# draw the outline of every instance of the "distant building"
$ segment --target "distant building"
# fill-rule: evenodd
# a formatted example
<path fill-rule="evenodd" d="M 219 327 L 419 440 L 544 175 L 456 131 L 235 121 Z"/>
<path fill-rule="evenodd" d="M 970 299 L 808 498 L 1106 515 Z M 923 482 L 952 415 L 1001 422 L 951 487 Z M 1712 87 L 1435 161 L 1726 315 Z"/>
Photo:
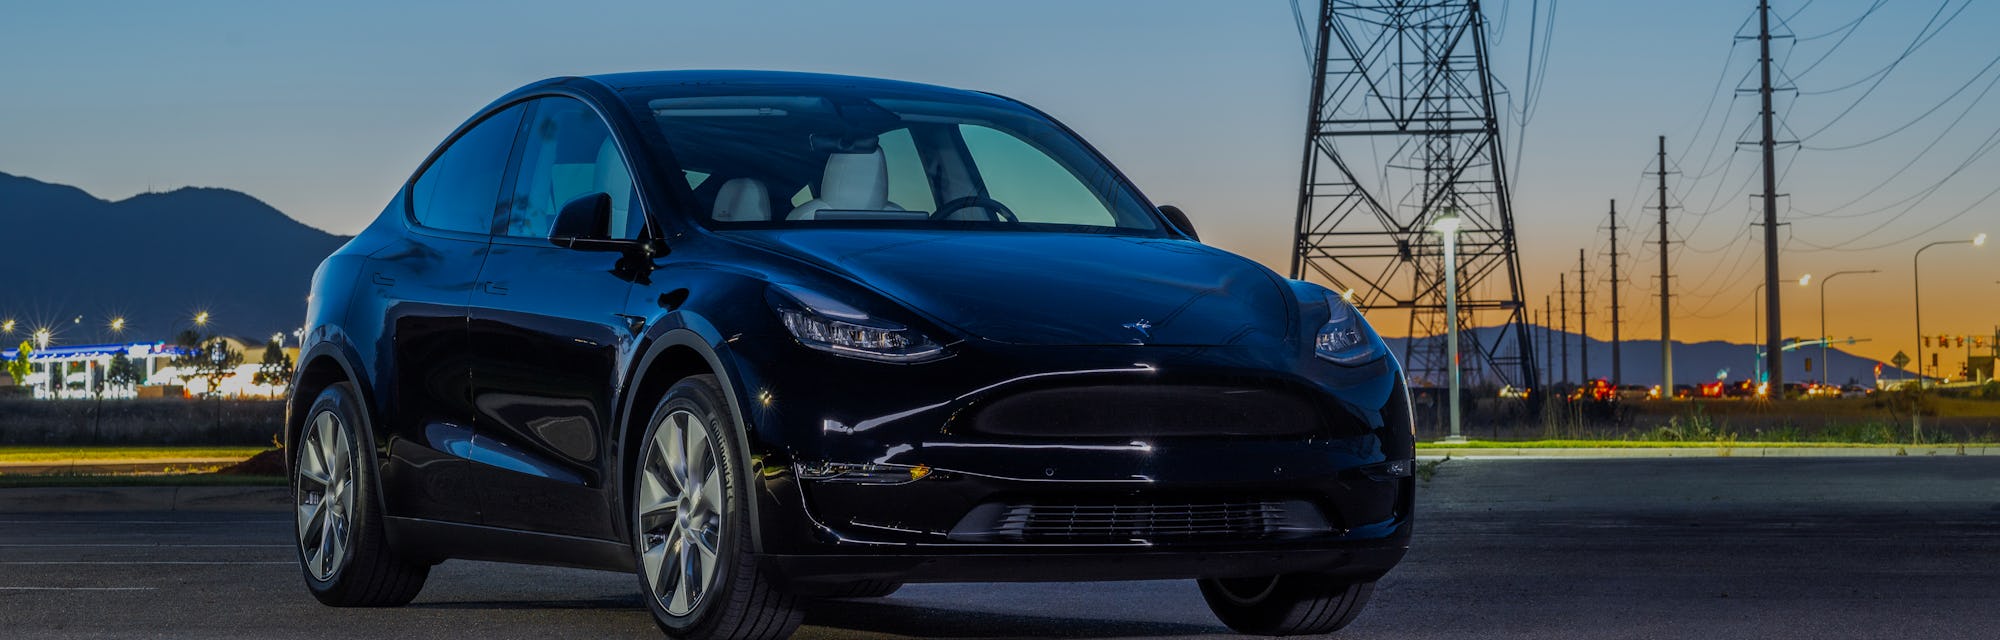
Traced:
<path fill-rule="evenodd" d="M 182 352 L 179 347 L 161 342 L 142 342 L 138 343 L 52 346 L 31 352 L 29 360 L 36 368 L 21 384 L 32 389 L 35 398 L 91 398 L 90 381 L 103 374 L 114 356 L 123 353 L 137 365 L 142 373 L 139 385 L 125 387 L 106 385 L 103 396 L 114 398 L 138 397 L 140 386 L 173 385 L 184 387 L 186 393 L 205 396 L 209 392 L 207 380 L 174 367 L 171 360 Z M 230 347 L 242 353 L 245 361 L 218 384 L 218 391 L 227 396 L 274 397 L 282 392 L 282 385 L 255 385 L 255 375 L 262 365 L 266 345 L 223 336 Z M 18 349 L 0 350 L 0 360 L 12 360 L 17 357 Z M 296 347 L 284 347 L 285 354 L 297 360 Z"/>

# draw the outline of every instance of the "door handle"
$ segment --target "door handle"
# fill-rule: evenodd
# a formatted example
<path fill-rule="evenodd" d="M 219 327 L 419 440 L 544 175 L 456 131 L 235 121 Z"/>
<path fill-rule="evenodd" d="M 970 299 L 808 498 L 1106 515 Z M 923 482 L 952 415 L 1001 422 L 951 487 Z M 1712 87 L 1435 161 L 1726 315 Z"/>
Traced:
<path fill-rule="evenodd" d="M 373 283 L 385 286 L 392 286 L 396 283 L 394 278 L 383 274 L 379 272 L 375 272 L 372 276 Z"/>
<path fill-rule="evenodd" d="M 486 281 L 482 283 L 482 290 L 486 293 L 494 295 L 507 295 L 509 290 L 505 283 L 494 281 Z"/>

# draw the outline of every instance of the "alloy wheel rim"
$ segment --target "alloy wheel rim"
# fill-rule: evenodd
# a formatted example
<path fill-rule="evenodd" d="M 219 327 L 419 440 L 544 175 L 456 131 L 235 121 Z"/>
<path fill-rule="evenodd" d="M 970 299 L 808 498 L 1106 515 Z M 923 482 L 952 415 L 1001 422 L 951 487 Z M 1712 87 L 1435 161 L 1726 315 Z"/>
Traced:
<path fill-rule="evenodd" d="M 703 420 L 687 410 L 677 410 L 668 414 L 647 445 L 642 461 L 636 510 L 643 574 L 652 596 L 673 616 L 685 616 L 692 612 L 715 582 L 725 511 L 718 451 Z"/>
<path fill-rule="evenodd" d="M 352 521 L 355 485 L 352 441 L 339 416 L 327 409 L 315 415 L 308 424 L 298 462 L 298 481 L 295 489 L 298 539 L 302 561 L 307 571 L 317 579 L 323 581 L 330 580 L 348 554 L 349 526 Z"/>

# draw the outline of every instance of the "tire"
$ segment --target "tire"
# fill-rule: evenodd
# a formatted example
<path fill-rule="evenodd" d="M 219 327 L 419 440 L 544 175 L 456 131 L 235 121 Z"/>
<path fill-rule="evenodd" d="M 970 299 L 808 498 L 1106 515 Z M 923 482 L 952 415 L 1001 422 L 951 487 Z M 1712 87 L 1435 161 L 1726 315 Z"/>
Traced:
<path fill-rule="evenodd" d="M 898 591 L 904 584 L 899 582 L 880 580 L 861 580 L 851 582 L 823 585 L 799 586 L 791 590 L 800 595 L 818 598 L 877 598 L 886 597 Z"/>
<path fill-rule="evenodd" d="M 668 390 L 647 423 L 632 476 L 629 511 L 639 579 L 649 609 L 660 628 L 673 637 L 754 640 L 788 638 L 802 620 L 798 597 L 777 587 L 762 570 L 752 549 L 749 505 L 753 490 L 748 484 L 748 458 L 733 436 L 735 418 L 714 375 L 697 375 L 679 381 Z"/>
<path fill-rule="evenodd" d="M 1341 629 L 1351 623 L 1365 606 L 1374 588 L 1374 582 L 1344 583 L 1324 576 L 1308 574 L 1291 574 L 1272 578 L 1204 579 L 1198 581 L 1203 596 L 1212 611 L 1226 625 L 1239 632 L 1252 635 L 1276 636 L 1328 634 Z"/>
<path fill-rule="evenodd" d="M 295 442 L 297 453 L 289 468 L 295 507 L 295 547 L 307 587 L 322 604 L 339 607 L 386 607 L 406 605 L 419 594 L 428 575 L 429 565 L 400 556 L 389 546 L 384 530 L 377 475 L 366 412 L 353 385 L 343 382 L 329 386 L 316 397 Z"/>

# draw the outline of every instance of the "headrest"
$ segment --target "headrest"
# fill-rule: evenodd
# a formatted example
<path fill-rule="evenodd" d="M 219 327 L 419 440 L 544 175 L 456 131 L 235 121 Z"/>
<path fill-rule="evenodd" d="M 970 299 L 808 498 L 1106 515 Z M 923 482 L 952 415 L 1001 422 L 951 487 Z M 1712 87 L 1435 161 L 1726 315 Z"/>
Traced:
<path fill-rule="evenodd" d="M 767 187 L 761 181 L 751 178 L 738 178 L 727 181 L 720 189 L 713 209 L 712 220 L 734 222 L 741 221 L 767 221 L 771 220 L 770 199 Z"/>
<path fill-rule="evenodd" d="M 876 149 L 866 153 L 834 153 L 829 155 L 820 186 L 818 199 L 831 209 L 875 210 L 883 208 L 887 201 L 887 180 L 885 159 L 881 151 Z"/>

